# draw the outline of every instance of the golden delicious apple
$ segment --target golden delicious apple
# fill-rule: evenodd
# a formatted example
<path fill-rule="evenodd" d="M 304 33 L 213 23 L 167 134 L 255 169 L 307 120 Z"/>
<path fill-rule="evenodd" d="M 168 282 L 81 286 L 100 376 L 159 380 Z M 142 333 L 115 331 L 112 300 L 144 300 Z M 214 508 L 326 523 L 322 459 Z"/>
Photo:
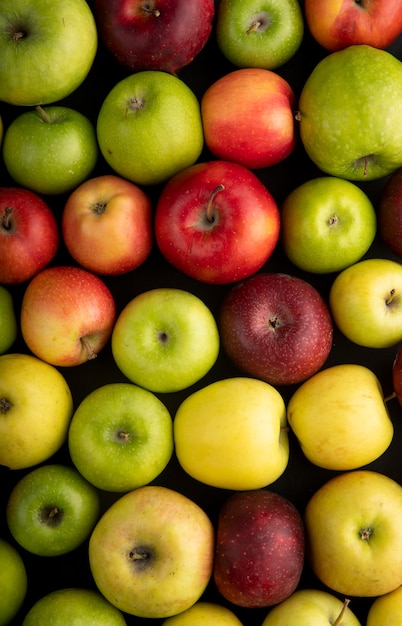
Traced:
<path fill-rule="evenodd" d="M 199 601 L 185 611 L 175 616 L 169 617 L 163 622 L 162 626 L 211 626 L 212 623 L 215 626 L 242 626 L 241 622 L 232 611 L 225 607 L 215 603 Z"/>
<path fill-rule="evenodd" d="M 369 610 L 367 617 L 366 626 L 401 626 L 402 622 L 402 587 L 398 587 L 398 588 L 375 599 Z"/>

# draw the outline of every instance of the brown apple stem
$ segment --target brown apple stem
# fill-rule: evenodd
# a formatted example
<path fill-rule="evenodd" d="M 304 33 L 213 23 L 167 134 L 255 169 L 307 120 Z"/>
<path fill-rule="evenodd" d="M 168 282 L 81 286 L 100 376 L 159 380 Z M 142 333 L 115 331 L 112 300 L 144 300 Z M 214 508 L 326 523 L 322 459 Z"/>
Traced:
<path fill-rule="evenodd" d="M 51 519 L 55 517 L 56 517 L 59 512 L 59 509 L 57 507 L 53 507 L 49 512 L 48 514 L 48 518 Z"/>
<path fill-rule="evenodd" d="M 25 33 L 22 31 L 18 31 L 14 33 L 13 33 L 12 37 L 12 41 L 18 41 L 24 38 L 25 37 Z"/>
<path fill-rule="evenodd" d="M 149 554 L 146 550 L 134 548 L 129 554 L 129 558 L 132 560 L 136 561 L 138 560 L 143 561 L 149 558 Z"/>
<path fill-rule="evenodd" d="M 397 393 L 395 391 L 393 392 L 384 398 L 384 403 L 386 403 L 393 399 L 397 397 Z"/>
<path fill-rule="evenodd" d="M 389 295 L 385 301 L 385 302 L 387 306 L 391 304 L 394 298 L 395 294 L 395 289 L 391 289 Z"/>
<path fill-rule="evenodd" d="M 87 338 L 83 337 L 81 338 L 81 342 L 87 353 L 87 356 L 88 360 L 96 359 L 97 355 L 93 350 Z"/>
<path fill-rule="evenodd" d="M 47 113 L 40 105 L 37 105 L 35 108 L 40 114 L 44 122 L 49 123 L 51 122 L 50 116 Z"/>
<path fill-rule="evenodd" d="M 255 20 L 257 21 L 253 22 L 246 32 L 246 35 L 250 35 L 251 33 L 256 31 L 262 26 L 262 22 L 259 20 Z"/>
<path fill-rule="evenodd" d="M 223 184 L 219 184 L 213 191 L 210 196 L 208 202 L 206 214 L 208 222 L 213 222 L 214 220 L 212 213 L 212 207 L 215 196 L 221 191 L 225 189 L 225 188 Z"/>
<path fill-rule="evenodd" d="M 122 431 L 121 430 L 118 434 L 119 441 L 120 440 L 128 441 L 130 438 L 130 434 L 126 432 Z"/>
<path fill-rule="evenodd" d="M 1 218 L 1 225 L 5 230 L 9 230 L 11 227 L 11 216 L 13 211 L 12 207 L 7 206 L 6 208 L 5 206 L 4 212 Z"/>
<path fill-rule="evenodd" d="M 11 409 L 13 405 L 7 398 L 3 397 L 4 398 L 0 398 L 0 414 L 5 415 Z"/>
<path fill-rule="evenodd" d="M 141 7 L 144 12 L 152 15 L 155 17 L 159 17 L 160 15 L 160 11 L 157 9 L 152 9 L 150 5 L 149 4 L 145 4 Z"/>
<path fill-rule="evenodd" d="M 350 602 L 350 599 L 346 598 L 343 605 L 341 612 L 334 623 L 333 626 L 339 626 L 342 620 Z"/>
<path fill-rule="evenodd" d="M 300 111 L 296 111 L 294 115 L 295 120 L 299 122 L 300 122 L 301 118 L 301 113 Z"/>

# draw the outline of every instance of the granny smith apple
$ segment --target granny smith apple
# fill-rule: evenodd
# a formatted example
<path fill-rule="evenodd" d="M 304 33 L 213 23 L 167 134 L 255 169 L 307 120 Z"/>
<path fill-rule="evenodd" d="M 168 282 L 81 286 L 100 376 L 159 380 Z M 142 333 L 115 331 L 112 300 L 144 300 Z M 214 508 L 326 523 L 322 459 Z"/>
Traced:
<path fill-rule="evenodd" d="M 81 476 L 78 471 L 68 465 L 50 464 L 41 466 L 24 475 L 14 486 L 8 499 L 6 513 L 9 530 L 14 538 L 25 550 L 40 556 L 58 556 L 72 551 L 82 544 L 89 536 L 98 520 L 100 509 L 100 502 L 97 490 Z"/>
<path fill-rule="evenodd" d="M 90 482 L 100 489 L 117 492 L 129 491 L 153 481 L 163 470 L 173 454 L 173 430 L 171 416 L 166 406 L 151 392 L 129 383 L 110 383 L 96 389 L 86 396 L 75 411 L 69 429 L 68 442 L 70 454 L 73 462 L 81 474 Z"/>
<path fill-rule="evenodd" d="M 174 75 L 160 71 L 148 70 L 129 75 L 114 86 L 103 101 L 99 113 L 97 123 L 97 135 L 100 148 L 105 160 L 116 173 L 139 185 L 157 184 L 165 181 L 181 170 L 193 164 L 200 156 L 204 143 L 200 106 L 195 94 L 184 82 Z"/>
<path fill-rule="evenodd" d="M 111 341 L 113 357 L 118 367 L 130 381 L 154 392 L 170 392 L 182 390 L 197 382 L 206 375 L 216 362 L 220 345 L 218 328 L 213 314 L 202 300 L 190 292 L 175 288 L 157 288 L 139 294 L 132 299 L 119 314 L 113 329 Z"/>
<path fill-rule="evenodd" d="M 375 599 L 370 607 L 367 617 L 366 626 L 383 626 L 387 623 L 387 626 L 397 626 L 401 623 L 402 607 L 402 586 L 399 586 L 394 590 Z"/>
<path fill-rule="evenodd" d="M 57 0 L 51 3 L 47 0 L 3 0 L 0 15 L 0 31 L 2 35 L 0 46 L 0 56 L 2 60 L 0 71 L 0 100 L 16 105 L 27 105 L 46 104 L 60 100 L 73 92 L 86 78 L 92 66 L 96 54 L 98 38 L 94 15 L 85 0 Z"/>
<path fill-rule="evenodd" d="M 352 182 L 337 177 L 323 176 L 303 183 L 288 194 L 281 206 L 281 242 L 285 253 L 294 265 L 306 271 L 320 274 L 340 271 L 360 260 L 370 247 L 374 240 L 377 228 L 376 212 L 370 199 L 365 192 Z"/>
<path fill-rule="evenodd" d="M 13 620 L 22 606 L 26 596 L 28 581 L 26 568 L 23 560 L 20 554 L 14 546 L 3 538 L 0 538 L 0 561 L 1 565 L 0 574 L 0 626 L 5 626 Z"/>
<path fill-rule="evenodd" d="M 191 607 L 177 615 L 167 618 L 162 624 L 162 626 L 207 626 L 211 624 L 215 626 L 242 626 L 241 622 L 231 610 L 225 606 L 216 603 L 204 601 L 198 601 Z"/>
<path fill-rule="evenodd" d="M 14 307 L 13 298 L 9 290 L 0 284 L 0 355 L 6 352 L 10 349 L 17 337 L 18 329 L 17 320 Z"/>
<path fill-rule="evenodd" d="M 350 180 L 365 181 L 376 179 L 390 174 L 402 165 L 402 128 L 400 122 L 402 114 L 402 62 L 388 51 L 361 44 L 352 46 L 325 56 L 316 66 L 305 82 L 300 97 L 297 117 L 300 121 L 300 135 L 308 156 L 323 171 L 331 175 Z"/>

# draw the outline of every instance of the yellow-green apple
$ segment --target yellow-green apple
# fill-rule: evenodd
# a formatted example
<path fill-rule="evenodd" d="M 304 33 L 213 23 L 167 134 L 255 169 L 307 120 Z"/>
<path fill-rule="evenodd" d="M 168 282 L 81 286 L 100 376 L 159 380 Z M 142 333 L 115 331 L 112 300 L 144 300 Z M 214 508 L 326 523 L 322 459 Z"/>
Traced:
<path fill-rule="evenodd" d="M 148 258 L 153 244 L 153 222 L 152 203 L 147 193 L 136 185 L 118 176 L 108 174 L 95 177 L 84 182 L 71 193 L 64 206 L 61 225 L 63 239 L 69 253 L 82 267 L 97 274 L 110 275 L 119 275 L 134 270 Z"/>
<path fill-rule="evenodd" d="M 2 61 L 0 72 L 0 100 L 16 105 L 48 104 L 65 98 L 78 88 L 88 75 L 96 55 L 98 41 L 96 23 L 89 5 L 83 0 L 57 0 L 49 4 L 49 0 L 3 0 L 0 18 L 0 30 L 3 34 L 0 46 L 0 54 Z"/>
<path fill-rule="evenodd" d="M 48 464 L 36 468 L 27 473 L 14 485 L 7 502 L 6 514 L 8 527 L 15 541 L 24 549 L 39 556 L 57 556 L 68 553 L 77 548 L 89 537 L 99 517 L 100 509 L 100 500 L 97 490 L 81 476 L 79 472 L 68 465 Z"/>
<path fill-rule="evenodd" d="M 191 607 L 175 616 L 172 616 L 163 621 L 162 626 L 207 626 L 211 624 L 215 626 L 242 626 L 241 622 L 233 612 L 227 607 L 213 602 L 201 601 L 197 601 Z"/>
<path fill-rule="evenodd" d="M 116 307 L 113 295 L 107 285 L 96 275 L 79 267 L 69 266 L 56 266 L 46 268 L 37 274 L 29 283 L 23 295 L 20 319 L 21 331 L 26 344 L 33 354 L 53 365 L 66 367 L 78 365 L 96 357 L 110 339 L 116 316 Z"/>
<path fill-rule="evenodd" d="M 68 427 L 73 413 L 73 404 L 71 391 L 65 378 L 55 367 L 29 354 L 9 353 L 0 356 L 0 464 L 13 469 L 27 468 L 47 460 L 63 445 L 67 438 Z"/>
<path fill-rule="evenodd" d="M 101 38 L 106 47 L 121 64 L 135 72 L 143 70 L 162 70 L 174 74 L 193 60 L 203 48 L 210 37 L 215 10 L 214 0 L 152 0 L 147 2 L 136 0 L 128 4 L 123 0 L 95 0 L 94 9 Z"/>
<path fill-rule="evenodd" d="M 87 394 L 75 411 L 69 428 L 68 443 L 71 459 L 79 471 L 90 483 L 103 490 L 117 492 L 126 492 L 149 483 L 161 473 L 168 463 L 173 453 L 173 432 L 171 416 L 166 406 L 151 392 L 129 383 L 108 383 Z"/>
<path fill-rule="evenodd" d="M 220 339 L 216 321 L 210 309 L 199 297 L 187 291 L 175 288 L 161 287 L 138 294 L 121 311 L 114 326 L 111 340 L 113 357 L 118 367 L 130 381 L 151 391 L 167 393 L 182 390 L 194 384 L 206 375 L 216 362 L 219 353 Z"/>
<path fill-rule="evenodd" d="M 393 424 L 390 418 L 380 382 L 374 373 L 364 365 L 344 363 L 326 368 L 315 374 L 299 386 L 290 398 L 287 407 L 287 417 L 289 425 L 296 436 L 304 454 L 310 462 L 320 467 L 333 470 L 352 470 L 363 466 L 375 460 L 387 450 L 393 438 L 394 431 Z"/>
<path fill-rule="evenodd" d="M 327 304 L 315 287 L 301 278 L 280 272 L 268 273 L 262 272 L 247 278 L 233 287 L 225 295 L 221 305 L 218 322 L 222 347 L 236 366 L 246 374 L 264 380 L 273 385 L 287 385 L 299 383 L 310 377 L 323 366 L 332 349 L 333 329 L 331 316 Z"/>
<path fill-rule="evenodd" d="M 254 173 L 244 166 L 226 161 L 217 160 L 200 163 L 183 170 L 168 181 L 158 198 L 155 216 L 155 237 L 159 249 L 167 260 L 179 270 L 196 279 L 208 283 L 221 284 L 234 282 L 252 274 L 262 267 L 274 250 L 279 237 L 280 223 L 278 207 L 272 195 Z"/>
<path fill-rule="evenodd" d="M 337 177 L 323 176 L 306 181 L 297 187 L 286 196 L 280 208 L 281 222 L 281 243 L 286 255 L 293 264 L 305 271 L 320 274 L 338 272 L 360 260 L 369 249 L 374 240 L 377 229 L 376 211 L 368 195 L 354 183 Z"/>
<path fill-rule="evenodd" d="M 307 154 L 317 167 L 328 174 L 355 181 L 369 181 L 389 175 L 402 166 L 402 129 L 400 123 L 402 112 L 402 62 L 388 51 L 362 44 L 351 46 L 325 56 L 315 67 L 304 83 L 299 100 L 299 110 L 296 114 L 300 124 L 300 136 Z"/>
<path fill-rule="evenodd" d="M 215 487 L 242 491 L 256 489 L 269 485 L 282 475 L 288 465 L 289 449 L 285 403 L 280 393 L 270 384 L 253 378 L 233 377 L 216 381 L 194 392 L 185 398 L 179 406 L 174 417 L 174 434 L 175 450 L 179 463 L 188 474 L 200 482 Z"/>
<path fill-rule="evenodd" d="M 292 502 L 280 494 L 264 489 L 236 493 L 224 502 L 220 510 L 218 519 L 214 568 L 214 581 L 218 590 L 225 599 L 236 605 L 249 608 L 260 608 L 274 605 L 284 600 L 294 592 L 300 580 L 304 564 L 305 548 L 304 529 L 302 517 Z"/>
<path fill-rule="evenodd" d="M 299 48 L 302 42 L 304 31 L 304 21 L 301 7 L 298 0 L 272 0 L 262 3 L 258 0 L 221 0 L 218 5 L 216 25 L 216 38 L 220 50 L 227 59 L 237 67 L 259 67 L 269 69 L 274 69 L 283 65 L 292 58 Z"/>
<path fill-rule="evenodd" d="M 26 596 L 28 580 L 25 564 L 22 557 L 15 547 L 10 542 L 0 537 L 0 561 L 2 565 L 0 572 L 0 626 L 6 626 L 11 623 L 21 608 Z"/>
<path fill-rule="evenodd" d="M 17 337 L 18 331 L 18 327 L 12 294 L 4 286 L 0 285 L 0 355 L 8 351 L 14 343 Z"/>
<path fill-rule="evenodd" d="M 9 174 L 16 183 L 37 193 L 57 195 L 70 192 L 90 175 L 96 163 L 98 155 L 98 146 L 94 125 L 85 115 L 69 107 L 52 105 L 43 108 L 39 106 L 17 116 L 6 129 L 3 142 L 3 159 Z"/>
<path fill-rule="evenodd" d="M 17 187 L 0 187 L 0 283 L 7 284 L 13 284 L 22 283 L 30 279 L 52 261 L 58 249 L 59 243 L 59 230 L 55 216 L 50 207 L 39 195 L 30 190 Z"/>
<path fill-rule="evenodd" d="M 400 531 L 400 521 L 402 513 L 402 486 L 390 477 L 377 472 L 366 470 L 357 470 L 336 475 L 318 488 L 308 502 L 305 511 L 305 526 L 309 561 L 313 571 L 320 581 L 330 589 L 345 596 L 373 597 L 385 594 L 399 587 L 402 582 L 402 537 Z"/>
<path fill-rule="evenodd" d="M 402 586 L 399 586 L 394 590 L 375 599 L 369 609 L 367 616 L 366 626 L 384 626 L 385 624 L 388 626 L 399 626 L 401 622 L 402 608 Z"/>
<path fill-rule="evenodd" d="M 378 228 L 381 238 L 393 253 L 402 259 L 402 168 L 399 168 L 387 181 L 380 195 L 377 208 L 378 214 Z"/>
<path fill-rule="evenodd" d="M 351 341 L 359 345 L 372 348 L 384 348 L 393 346 L 402 340 L 402 265 L 394 260 L 383 258 L 371 258 L 360 261 L 345 269 L 337 275 L 331 286 L 329 296 L 329 304 L 333 319 L 340 331 Z"/>
<path fill-rule="evenodd" d="M 92 575 L 100 591 L 114 606 L 131 615 L 148 618 L 166 618 L 186 610 L 200 599 L 212 576 L 215 538 L 213 524 L 202 508 L 192 500 L 175 490 L 163 486 L 149 485 L 132 491 L 122 496 L 109 507 L 98 522 L 91 536 L 89 544 L 89 559 Z"/>
<path fill-rule="evenodd" d="M 97 121 L 97 138 L 103 157 L 115 173 L 139 185 L 145 185 L 161 183 L 167 180 L 182 169 L 191 165 L 199 158 L 204 145 L 204 139 L 200 107 L 197 97 L 190 87 L 176 76 L 163 71 L 149 70 L 135 73 L 124 78 L 113 87 L 102 102 Z"/>
<path fill-rule="evenodd" d="M 251 169 L 265 168 L 282 161 L 293 152 L 296 144 L 295 121 L 295 96 L 292 88 L 286 80 L 278 74 L 267 69 L 248 67 L 230 72 L 219 78 L 206 90 L 201 99 L 201 112 L 206 146 L 215 157 L 239 163 Z"/>
<path fill-rule="evenodd" d="M 393 0 L 367 0 L 363 2 L 350 0 L 304 0 L 304 12 L 307 25 L 310 32 L 318 43 L 326 49 L 332 52 L 357 44 L 364 44 L 383 49 L 388 47 L 400 34 L 402 30 L 402 7 L 400 3 Z"/>

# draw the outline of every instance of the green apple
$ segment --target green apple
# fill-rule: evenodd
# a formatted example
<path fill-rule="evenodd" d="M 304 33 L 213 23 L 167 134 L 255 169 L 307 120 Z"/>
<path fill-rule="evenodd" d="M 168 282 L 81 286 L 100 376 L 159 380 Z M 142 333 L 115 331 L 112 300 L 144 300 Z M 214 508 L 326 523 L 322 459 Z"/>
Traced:
<path fill-rule="evenodd" d="M 313 571 L 320 581 L 330 589 L 344 596 L 374 597 L 390 592 L 402 585 L 402 535 L 400 531 L 400 522 L 402 514 L 402 486 L 390 477 L 377 472 L 366 470 L 357 470 L 336 475 L 326 482 L 315 492 L 308 502 L 305 511 L 305 523 L 307 544 L 309 547 L 308 558 Z"/>
<path fill-rule="evenodd" d="M 300 96 L 297 117 L 300 121 L 300 135 L 308 156 L 322 170 L 331 175 L 351 180 L 366 181 L 386 176 L 402 166 L 402 128 L 400 121 L 402 114 L 402 62 L 387 51 L 361 44 L 352 46 L 325 56 L 315 67 L 305 83 Z"/>
<path fill-rule="evenodd" d="M 0 355 L 9 350 L 13 344 L 17 336 L 18 330 L 17 321 L 14 308 L 12 295 L 4 286 L 0 285 Z"/>
<path fill-rule="evenodd" d="M 375 599 L 368 612 L 366 626 L 401 626 L 402 606 L 402 587 L 400 586 L 394 590 Z"/>
<path fill-rule="evenodd" d="M 183 400 L 178 409 L 174 418 L 174 438 L 176 455 L 180 464 L 187 473 L 200 482 L 219 488 L 235 490 L 248 490 L 257 489 L 269 485 L 282 475 L 287 466 L 289 455 L 289 446 L 287 428 L 285 403 L 280 393 L 272 385 L 257 379 L 242 377 L 235 377 L 216 381 L 194 392 Z"/>
<path fill-rule="evenodd" d="M 242 626 L 240 621 L 230 609 L 222 605 L 210 602 L 202 601 L 198 601 L 188 609 L 177 615 L 170 617 L 163 621 L 162 626 L 212 626 Z"/>
<path fill-rule="evenodd" d="M 360 260 L 370 247 L 376 235 L 377 222 L 375 209 L 367 194 L 354 183 L 337 177 L 323 176 L 303 183 L 287 195 L 281 207 L 281 242 L 286 255 L 293 264 L 305 271 L 321 274 L 340 271 Z"/>
<path fill-rule="evenodd" d="M 49 626 L 93 626 L 97 624 L 104 626 L 126 626 L 126 621 L 121 612 L 112 605 L 98 592 L 90 589 L 72 588 L 65 588 L 51 592 L 38 600 L 25 616 L 22 626 L 36 626 L 40 624 Z"/>
<path fill-rule="evenodd" d="M 390 446 L 394 432 L 393 424 L 390 418 L 380 382 L 374 373 L 363 365 L 346 363 L 329 367 L 320 371 L 301 384 L 292 395 L 287 406 L 287 417 L 289 425 L 296 436 L 304 454 L 311 463 L 330 470 L 352 470 L 363 466 L 379 458 Z"/>
<path fill-rule="evenodd" d="M 166 487 L 150 485 L 142 487 L 123 495 L 108 508 L 96 525 L 89 542 L 89 559 L 92 575 L 100 591 L 114 606 L 131 615 L 148 618 L 166 618 L 186 610 L 200 599 L 212 576 L 214 553 L 214 530 L 211 520 L 200 506 L 181 493 Z"/>
<path fill-rule="evenodd" d="M 2 60 L 0 68 L 0 100 L 16 105 L 27 105 L 46 104 L 60 100 L 70 94 L 83 82 L 92 66 L 96 54 L 98 41 L 96 24 L 93 14 L 85 0 L 12 0 L 2 0 L 0 16 L 0 31 L 2 35 L 0 43 L 0 56 Z"/>
<path fill-rule="evenodd" d="M 128 491 L 146 484 L 155 479 L 166 466 L 173 453 L 173 432 L 171 415 L 165 405 L 151 392 L 129 383 L 110 383 L 96 389 L 86 396 L 75 411 L 70 425 L 68 439 L 70 455 L 79 472 L 91 483 L 102 490 L 118 492 Z"/>
<path fill-rule="evenodd" d="M 43 108 L 38 106 L 33 110 L 22 113 L 12 121 L 5 132 L 3 144 L 3 159 L 10 176 L 20 185 L 41 194 L 59 194 L 71 192 L 90 175 L 96 163 L 98 155 L 98 147 L 95 129 L 90 120 L 80 112 L 65 106 L 50 106 Z"/>
<path fill-rule="evenodd" d="M 345 269 L 335 278 L 330 289 L 329 300 L 330 309 L 335 323 L 341 332 L 351 341 L 362 346 L 372 348 L 386 348 L 397 344 L 402 341 L 402 266 L 399 262 L 383 258 L 371 258 L 360 261 Z"/>
<path fill-rule="evenodd" d="M 155 392 L 172 392 L 184 389 L 200 380 L 214 365 L 218 356 L 220 344 L 218 328 L 213 314 L 202 300 L 188 291 L 172 288 L 156 288 L 138 295 L 131 300 L 120 313 L 114 326 L 111 342 L 113 356 L 118 367 L 131 382 Z"/>
<path fill-rule="evenodd" d="M 116 173 L 133 182 L 142 185 L 162 183 L 183 169 L 195 163 L 201 153 L 204 143 L 203 132 L 199 102 L 191 89 L 175 75 L 159 71 L 149 71 L 136 72 L 115 85 L 103 101 L 98 117 L 97 126 L 97 133 L 100 149 L 106 161 Z"/>
<path fill-rule="evenodd" d="M 304 32 L 304 23 L 302 11 L 298 0 L 268 0 L 262 3 L 258 0 L 221 0 L 218 6 L 216 26 L 216 35 L 218 46 L 226 58 L 237 67 L 256 67 L 273 70 L 290 60 L 301 45 Z"/>
<path fill-rule="evenodd" d="M 32 355 L 8 353 L 0 356 L 0 464 L 7 466 L 11 469 L 20 469 L 27 468 L 47 460 L 60 448 L 67 438 L 68 428 L 73 412 L 73 403 L 71 391 L 65 378 L 55 367 Z"/>
<path fill-rule="evenodd" d="M 0 537 L 0 561 L 1 565 L 0 574 L 0 626 L 5 626 L 11 622 L 21 608 L 26 596 L 27 588 L 27 574 L 24 562 L 18 551 L 7 541 Z"/>

